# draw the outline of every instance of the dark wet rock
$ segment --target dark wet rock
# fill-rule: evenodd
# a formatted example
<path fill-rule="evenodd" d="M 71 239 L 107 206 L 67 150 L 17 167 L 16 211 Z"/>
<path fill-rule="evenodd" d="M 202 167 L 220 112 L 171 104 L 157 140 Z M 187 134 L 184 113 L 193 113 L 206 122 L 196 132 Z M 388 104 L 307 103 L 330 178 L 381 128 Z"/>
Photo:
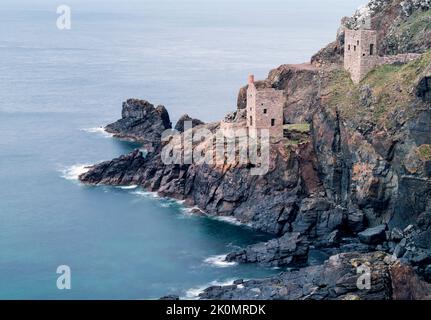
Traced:
<path fill-rule="evenodd" d="M 333 230 L 324 240 L 326 245 L 331 247 L 336 245 L 337 244 L 341 241 L 341 234 L 340 230 Z"/>
<path fill-rule="evenodd" d="M 329 240 L 334 234 L 333 240 L 335 240 L 341 236 L 340 229 L 344 226 L 346 219 L 346 211 L 342 208 L 338 207 L 321 213 L 319 216 L 316 227 L 316 235 L 319 239 L 323 237 L 325 240 Z"/>
<path fill-rule="evenodd" d="M 363 231 L 358 234 L 360 241 L 367 244 L 377 244 L 382 242 L 385 241 L 386 237 L 386 232 L 387 226 L 385 225 L 380 225 L 375 227 L 367 229 Z"/>
<path fill-rule="evenodd" d="M 170 295 L 162 297 L 158 300 L 172 301 L 176 301 L 180 300 L 180 297 L 176 295 Z"/>
<path fill-rule="evenodd" d="M 338 220 L 337 218 L 331 219 L 330 223 L 329 221 L 332 216 L 326 211 L 331 208 L 331 203 L 324 198 L 307 198 L 302 201 L 300 209 L 295 220 L 292 224 L 292 231 L 307 234 L 316 234 L 318 222 L 322 233 L 329 230 L 332 231 L 332 225 L 327 226 L 333 221 L 336 224 Z"/>
<path fill-rule="evenodd" d="M 386 254 L 379 252 L 372 253 L 346 253 L 333 256 L 322 265 L 312 266 L 289 272 L 285 272 L 278 276 L 266 279 L 246 281 L 238 285 L 226 286 L 216 286 L 208 288 L 200 295 L 200 299 L 212 299 L 216 300 L 223 299 L 278 300 L 332 300 L 352 298 L 371 300 L 387 300 L 392 298 L 391 281 L 389 268 L 393 261 Z M 370 290 L 362 290 L 357 287 L 358 277 L 357 268 L 363 265 L 369 265 L 371 273 L 372 285 Z"/>
<path fill-rule="evenodd" d="M 359 242 L 359 240 L 355 239 L 349 239 L 351 240 L 341 244 L 340 245 L 337 251 L 341 253 L 353 252 L 357 252 L 364 253 L 369 252 L 373 250 L 373 247 L 369 245 Z"/>
<path fill-rule="evenodd" d="M 397 242 L 401 241 L 404 237 L 404 235 L 403 231 L 399 228 L 396 228 L 396 227 L 392 229 L 390 235 L 390 240 Z"/>
<path fill-rule="evenodd" d="M 418 250 L 417 254 L 416 254 L 412 257 L 410 261 L 411 261 L 413 265 L 421 266 L 425 266 L 426 265 L 431 264 L 431 250 Z"/>
<path fill-rule="evenodd" d="M 105 130 L 110 133 L 113 133 L 115 137 L 140 142 L 151 151 L 159 148 L 161 144 L 161 136 L 164 131 L 171 128 L 171 124 L 167 110 L 164 106 L 160 106 L 156 107 L 147 101 L 135 99 L 129 99 L 122 105 L 122 118 L 115 122 L 106 126 Z"/>
<path fill-rule="evenodd" d="M 87 184 L 96 184 L 117 185 L 124 186 L 137 184 L 141 181 L 142 177 L 140 177 L 138 173 L 140 169 L 145 162 L 145 158 L 140 150 L 136 150 L 131 153 L 112 160 L 104 162 L 90 168 L 90 170 L 79 177 L 80 181 L 84 182 Z"/>
<path fill-rule="evenodd" d="M 347 220 L 348 230 L 349 230 L 354 233 L 357 233 L 364 230 L 364 213 L 359 210 L 355 210 L 353 209 L 348 211 Z"/>
<path fill-rule="evenodd" d="M 416 93 L 418 97 L 420 97 L 423 101 L 427 102 L 431 102 L 431 76 L 426 76 L 428 77 L 423 77 L 419 82 L 418 84 Z"/>
<path fill-rule="evenodd" d="M 405 246 L 405 243 L 399 243 L 395 248 L 393 254 L 396 258 L 400 258 L 403 257 L 407 250 Z"/>
<path fill-rule="evenodd" d="M 323 249 L 318 249 L 310 247 L 308 256 L 308 260 L 307 262 L 308 266 L 312 266 L 321 265 L 330 258 L 330 256 L 337 254 L 337 252 L 330 250 L 328 253 L 328 250 Z"/>
<path fill-rule="evenodd" d="M 424 276 L 425 280 L 431 283 L 431 264 L 427 266 L 424 269 Z"/>
<path fill-rule="evenodd" d="M 300 266 L 305 264 L 307 260 L 309 245 L 308 241 L 298 233 L 287 233 L 279 238 L 268 241 L 268 242 L 252 245 L 244 249 L 228 254 L 226 258 L 227 261 L 233 261 L 243 263 L 258 263 L 267 266 L 277 267 L 286 266 L 292 267 L 293 266 Z"/>
<path fill-rule="evenodd" d="M 187 114 L 183 114 L 177 122 L 174 129 L 180 132 L 184 132 L 184 123 L 187 122 L 191 122 L 191 124 L 193 128 L 197 126 L 205 124 L 201 120 L 192 118 Z"/>

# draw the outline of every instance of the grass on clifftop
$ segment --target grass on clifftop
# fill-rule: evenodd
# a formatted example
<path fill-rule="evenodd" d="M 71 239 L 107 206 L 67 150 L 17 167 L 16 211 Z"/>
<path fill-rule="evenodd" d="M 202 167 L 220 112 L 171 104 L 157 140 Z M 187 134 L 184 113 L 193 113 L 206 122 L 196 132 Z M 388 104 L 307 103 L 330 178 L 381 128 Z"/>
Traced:
<path fill-rule="evenodd" d="M 288 130 L 289 131 L 294 131 L 302 133 L 309 133 L 310 131 L 310 124 L 306 123 L 299 123 L 295 124 L 290 124 L 284 125 L 284 129 Z"/>
<path fill-rule="evenodd" d="M 348 73 L 343 70 L 336 70 L 331 73 L 327 89 L 327 93 L 324 98 L 326 103 L 331 107 L 337 107 L 344 118 L 352 120 L 358 123 L 365 121 L 376 125 L 380 125 L 390 129 L 392 125 L 394 111 L 405 111 L 409 114 L 414 111 L 409 109 L 412 101 L 415 99 L 413 87 L 419 76 L 423 72 L 427 66 L 431 65 L 431 50 L 428 50 L 421 58 L 404 65 L 386 65 L 380 66 L 372 71 L 357 85 L 353 84 Z M 366 97 L 367 85 L 373 94 L 369 97 Z"/>
<path fill-rule="evenodd" d="M 431 161 L 431 145 L 427 144 L 419 146 L 417 151 L 418 151 L 419 158 L 423 161 Z"/>

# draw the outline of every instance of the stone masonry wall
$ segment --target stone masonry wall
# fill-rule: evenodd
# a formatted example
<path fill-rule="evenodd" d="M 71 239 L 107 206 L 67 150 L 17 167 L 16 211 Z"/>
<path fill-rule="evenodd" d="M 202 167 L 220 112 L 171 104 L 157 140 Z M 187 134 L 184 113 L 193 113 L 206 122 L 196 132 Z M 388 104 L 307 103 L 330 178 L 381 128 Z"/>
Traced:
<path fill-rule="evenodd" d="M 366 75 L 371 70 L 376 67 L 378 61 L 377 50 L 377 33 L 373 30 L 353 30 L 345 29 L 345 44 L 344 67 L 351 75 L 352 81 L 355 83 L 359 83 Z"/>
<path fill-rule="evenodd" d="M 401 64 L 407 63 L 411 61 L 415 60 L 421 57 L 422 55 L 420 54 L 412 53 L 409 53 L 405 54 L 401 54 L 389 56 L 379 57 L 378 60 L 377 65 L 394 64 L 400 63 Z"/>
<path fill-rule="evenodd" d="M 264 129 L 269 129 L 270 136 L 278 138 L 283 136 L 283 108 L 285 100 L 283 93 L 283 91 L 269 88 L 260 90 L 257 90 L 254 84 L 249 84 L 247 103 L 247 125 L 251 130 Z"/>

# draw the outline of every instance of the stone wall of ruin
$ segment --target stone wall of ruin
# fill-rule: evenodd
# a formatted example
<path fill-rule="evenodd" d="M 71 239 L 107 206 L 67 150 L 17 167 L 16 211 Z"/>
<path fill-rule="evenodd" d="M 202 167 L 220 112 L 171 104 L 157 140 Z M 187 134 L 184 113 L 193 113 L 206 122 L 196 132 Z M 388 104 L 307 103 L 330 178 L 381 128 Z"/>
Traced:
<path fill-rule="evenodd" d="M 410 62 L 419 58 L 423 55 L 420 54 L 414 53 L 409 53 L 405 54 L 401 54 L 390 56 L 378 57 L 378 60 L 377 65 L 394 64 L 400 63 L 402 64 Z"/>
<path fill-rule="evenodd" d="M 247 125 L 251 130 L 264 129 L 269 129 L 270 135 L 273 137 L 283 137 L 283 110 L 285 99 L 282 91 L 271 89 L 256 90 L 253 85 L 251 87 L 248 92 L 247 117 Z"/>
<path fill-rule="evenodd" d="M 373 30 L 353 30 L 345 29 L 345 44 L 344 67 L 351 75 L 352 81 L 355 83 L 359 83 L 366 75 L 370 71 L 375 68 L 378 62 L 377 49 L 377 33 Z M 370 45 L 373 45 L 372 55 Z"/>

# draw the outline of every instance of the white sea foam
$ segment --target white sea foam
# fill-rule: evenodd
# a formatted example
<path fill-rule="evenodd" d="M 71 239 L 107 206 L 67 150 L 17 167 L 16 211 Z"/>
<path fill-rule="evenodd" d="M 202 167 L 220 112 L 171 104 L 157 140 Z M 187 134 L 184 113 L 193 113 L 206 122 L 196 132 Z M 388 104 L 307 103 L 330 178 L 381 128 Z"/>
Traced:
<path fill-rule="evenodd" d="M 223 216 L 214 216 L 213 218 L 216 220 L 232 224 L 238 226 L 246 226 L 250 227 L 252 225 L 250 224 L 246 224 L 241 222 L 237 219 L 233 217 Z"/>
<path fill-rule="evenodd" d="M 106 128 L 100 127 L 93 127 L 95 128 L 90 128 L 82 129 L 82 131 L 84 131 L 88 133 L 94 133 L 99 134 L 107 138 L 109 138 L 113 137 L 113 134 L 109 133 L 104 129 Z"/>
<path fill-rule="evenodd" d="M 78 180 L 79 176 L 82 174 L 86 173 L 90 169 L 90 165 L 86 164 L 77 164 L 69 167 L 65 168 L 61 170 L 62 176 L 64 178 L 68 180 Z"/>
<path fill-rule="evenodd" d="M 118 188 L 125 190 L 132 190 L 137 188 L 139 186 L 135 185 L 132 185 L 128 186 L 121 186 Z"/>
<path fill-rule="evenodd" d="M 161 201 L 160 206 L 164 208 L 168 208 L 172 206 L 174 204 L 167 202 L 162 202 Z"/>
<path fill-rule="evenodd" d="M 138 190 L 139 191 L 134 191 L 133 194 L 144 197 L 151 198 L 160 198 L 160 196 L 156 193 L 158 192 L 152 192 L 148 191 Z"/>
<path fill-rule="evenodd" d="M 184 200 L 180 200 L 169 198 L 165 198 L 160 201 L 160 206 L 163 207 L 167 208 L 170 207 L 175 207 L 179 206 L 179 207 L 183 206 L 184 202 L 185 202 Z M 183 210 L 182 208 L 181 210 Z"/>
<path fill-rule="evenodd" d="M 231 267 L 237 265 L 237 263 L 235 262 L 230 262 L 226 261 L 226 259 L 227 255 L 214 255 L 216 256 L 211 256 L 205 259 L 204 262 L 218 268 L 224 268 Z"/>
<path fill-rule="evenodd" d="M 184 207 L 180 210 L 187 216 L 192 216 L 196 215 L 197 212 L 202 212 L 200 213 L 205 214 L 205 212 L 200 209 L 200 208 L 196 206 L 194 207 Z M 182 202 L 181 204 L 183 204 Z"/>
<path fill-rule="evenodd" d="M 181 298 L 183 299 L 190 300 L 198 299 L 200 294 L 203 293 L 206 288 L 213 286 L 228 286 L 233 284 L 235 280 L 228 280 L 221 282 L 217 281 L 213 281 L 205 285 L 194 288 L 192 288 L 186 291 L 186 296 Z"/>

